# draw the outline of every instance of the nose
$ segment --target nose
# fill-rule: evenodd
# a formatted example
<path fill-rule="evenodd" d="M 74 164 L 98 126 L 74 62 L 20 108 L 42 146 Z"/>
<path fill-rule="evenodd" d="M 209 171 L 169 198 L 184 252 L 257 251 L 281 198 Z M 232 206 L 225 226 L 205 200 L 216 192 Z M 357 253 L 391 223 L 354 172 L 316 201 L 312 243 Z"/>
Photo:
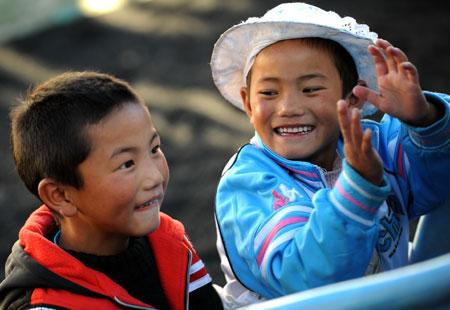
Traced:
<path fill-rule="evenodd" d="M 279 103 L 279 115 L 284 117 L 299 116 L 304 114 L 305 113 L 305 109 L 301 101 L 302 101 L 297 91 L 291 90 L 290 91 L 286 91 L 282 97 L 279 99 L 281 99 Z"/>
<path fill-rule="evenodd" d="M 149 156 L 148 155 L 143 165 L 142 181 L 143 189 L 146 190 L 150 190 L 155 188 L 163 184 L 164 180 L 164 178 L 158 162 L 154 159 Z"/>

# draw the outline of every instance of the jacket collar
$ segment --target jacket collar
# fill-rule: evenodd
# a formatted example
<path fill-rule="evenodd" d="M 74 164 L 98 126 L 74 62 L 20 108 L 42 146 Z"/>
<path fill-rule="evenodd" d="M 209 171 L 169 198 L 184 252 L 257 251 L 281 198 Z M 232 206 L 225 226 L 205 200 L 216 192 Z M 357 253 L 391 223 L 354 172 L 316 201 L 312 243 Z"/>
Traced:
<path fill-rule="evenodd" d="M 188 293 L 189 273 L 192 254 L 187 246 L 185 242 L 185 233 L 183 225 L 179 222 L 174 220 L 162 212 L 160 216 L 161 221 L 160 226 L 157 230 L 149 235 L 150 244 L 153 249 L 154 254 L 160 275 L 161 284 L 170 304 L 173 309 L 178 309 L 187 308 L 188 300 Z"/>
<path fill-rule="evenodd" d="M 309 184 L 313 187 L 323 187 L 324 181 L 324 169 L 318 166 L 305 161 L 293 160 L 287 159 L 276 153 L 264 144 L 261 139 L 256 132 L 255 135 L 250 141 L 250 143 L 263 152 L 267 156 L 277 163 L 277 164 L 286 169 L 291 173 L 298 179 Z M 337 152 L 342 159 L 344 156 L 342 139 L 339 139 Z"/>
<path fill-rule="evenodd" d="M 14 264 L 29 266 L 40 266 L 40 268 L 25 268 L 29 274 L 27 277 L 41 279 L 41 285 L 35 283 L 35 287 L 61 288 L 79 294 L 90 296 L 105 296 L 112 300 L 118 299 L 125 303 L 144 307 L 148 306 L 130 295 L 119 285 L 102 273 L 87 267 L 75 258 L 59 247 L 46 237 L 57 228 L 50 210 L 44 205 L 32 213 L 19 234 L 19 244 L 17 244 L 15 259 Z"/>

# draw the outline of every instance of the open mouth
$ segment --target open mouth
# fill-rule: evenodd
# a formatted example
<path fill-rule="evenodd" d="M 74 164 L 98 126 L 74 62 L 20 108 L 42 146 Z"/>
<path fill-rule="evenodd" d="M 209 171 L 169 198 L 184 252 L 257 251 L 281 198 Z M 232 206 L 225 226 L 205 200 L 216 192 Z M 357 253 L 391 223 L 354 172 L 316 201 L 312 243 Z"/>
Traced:
<path fill-rule="evenodd" d="M 151 208 L 159 206 L 159 199 L 154 199 L 147 201 L 144 203 L 135 207 L 136 210 L 144 209 L 149 208 Z"/>
<path fill-rule="evenodd" d="M 278 127 L 274 129 L 276 133 L 282 136 L 293 135 L 304 135 L 309 133 L 314 130 L 314 126 L 308 125 L 305 125 L 301 126 L 294 126 Z"/>

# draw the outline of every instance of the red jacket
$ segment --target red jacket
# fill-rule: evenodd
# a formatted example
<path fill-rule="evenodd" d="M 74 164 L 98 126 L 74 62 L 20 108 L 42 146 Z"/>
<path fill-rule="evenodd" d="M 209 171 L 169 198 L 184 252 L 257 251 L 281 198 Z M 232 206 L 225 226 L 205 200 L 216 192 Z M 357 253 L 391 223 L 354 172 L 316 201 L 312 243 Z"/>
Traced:
<path fill-rule="evenodd" d="M 19 241 L 15 244 L 7 263 L 5 280 L 0 284 L 0 309 L 16 308 L 16 303 L 12 307 L 12 302 L 34 306 L 43 305 L 61 307 L 72 309 L 115 309 L 126 307 L 144 309 L 154 309 L 150 306 L 129 295 L 126 290 L 102 273 L 89 268 L 49 240 L 45 237 L 51 234 L 56 229 L 52 214 L 47 207 L 44 206 L 33 212 L 19 233 Z M 202 262 L 196 253 L 192 245 L 186 237 L 183 225 L 165 214 L 161 213 L 160 228 L 148 235 L 150 246 L 152 247 L 163 290 L 172 309 L 186 309 L 189 302 L 188 294 L 206 285 L 211 286 L 211 280 Z"/>

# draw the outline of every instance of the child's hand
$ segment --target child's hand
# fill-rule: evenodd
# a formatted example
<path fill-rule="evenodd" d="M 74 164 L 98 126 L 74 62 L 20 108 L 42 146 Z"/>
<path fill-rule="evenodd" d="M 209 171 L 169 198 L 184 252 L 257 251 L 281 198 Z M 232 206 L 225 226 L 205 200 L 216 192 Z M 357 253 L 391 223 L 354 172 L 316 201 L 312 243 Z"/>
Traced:
<path fill-rule="evenodd" d="M 372 134 L 370 129 L 366 129 L 363 134 L 360 121 L 360 115 L 359 110 L 355 108 L 349 109 L 347 101 L 339 100 L 337 104 L 338 106 L 338 117 L 342 134 L 344 141 L 344 150 L 347 162 L 364 178 L 371 183 L 378 185 L 381 185 L 383 181 L 383 165 L 380 157 L 371 144 L 371 138 Z"/>
<path fill-rule="evenodd" d="M 357 86 L 353 89 L 353 93 L 361 99 L 366 100 L 374 104 L 379 110 L 414 126 L 428 126 L 435 122 L 438 118 L 438 112 L 434 105 L 428 103 L 422 93 L 418 77 L 418 73 L 414 65 L 408 61 L 407 56 L 399 49 L 392 46 L 387 40 L 378 39 L 374 45 L 370 45 L 368 49 L 372 56 L 375 63 L 376 72 L 379 89 L 379 94 L 365 87 Z"/>

